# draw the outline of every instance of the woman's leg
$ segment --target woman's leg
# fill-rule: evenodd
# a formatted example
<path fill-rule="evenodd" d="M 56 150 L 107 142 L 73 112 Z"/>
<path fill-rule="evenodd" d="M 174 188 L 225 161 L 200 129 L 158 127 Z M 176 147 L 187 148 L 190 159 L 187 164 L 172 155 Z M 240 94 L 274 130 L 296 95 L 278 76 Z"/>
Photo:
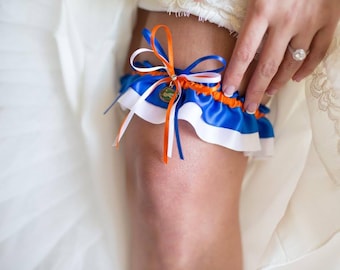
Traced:
<path fill-rule="evenodd" d="M 242 269 L 242 255 L 238 215 L 240 188 L 247 160 L 242 153 L 204 142 L 197 137 L 192 127 L 186 122 L 180 121 L 180 133 L 185 155 L 184 161 L 174 154 L 167 165 L 162 162 L 164 125 L 153 125 L 135 116 L 132 121 L 123 140 L 125 147 L 131 208 L 132 249 L 131 270 L 237 270 Z M 152 29 L 154 25 L 161 23 L 169 26 L 173 34 L 175 65 L 180 68 L 186 66 L 198 58 L 210 54 L 217 54 L 229 59 L 235 41 L 230 36 L 228 31 L 213 24 L 200 22 L 194 17 L 177 18 L 164 13 L 148 12 L 144 11 L 139 13 L 136 32 L 132 41 L 131 50 L 136 49 L 145 45 L 141 37 L 140 30 L 145 27 Z M 217 63 L 211 62 L 201 68 L 216 68 Z M 164 45 L 164 36 L 157 36 Z M 151 57 L 147 60 L 155 60 Z"/>

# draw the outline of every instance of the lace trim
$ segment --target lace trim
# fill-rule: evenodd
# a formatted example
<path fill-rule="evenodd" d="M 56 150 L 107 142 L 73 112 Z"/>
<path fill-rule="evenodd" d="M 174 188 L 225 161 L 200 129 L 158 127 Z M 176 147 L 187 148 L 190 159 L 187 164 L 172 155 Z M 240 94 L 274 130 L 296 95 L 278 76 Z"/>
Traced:
<path fill-rule="evenodd" d="M 322 111 L 326 112 L 330 120 L 334 122 L 335 130 L 336 135 L 339 137 L 337 147 L 339 155 L 340 153 L 340 104 L 338 104 L 340 99 L 339 94 L 334 89 L 332 85 L 328 79 L 326 71 L 324 67 L 321 66 L 316 69 L 312 75 L 312 79 L 310 89 L 312 96 L 318 100 L 318 108 Z"/>
<path fill-rule="evenodd" d="M 337 151 L 340 155 L 340 92 L 334 88 L 334 85 L 329 78 L 326 66 L 324 60 L 315 70 L 312 74 L 312 78 L 310 86 L 310 92 L 313 97 L 318 100 L 318 108 L 322 111 L 326 112 L 330 120 L 334 123 L 335 133 L 339 139 L 337 145 Z M 340 36 L 336 35 L 325 58 L 326 60 L 332 53 L 336 53 L 336 50 L 339 50 L 340 46 Z"/>
<path fill-rule="evenodd" d="M 236 34 L 239 30 L 246 13 L 247 1 L 245 0 L 227 0 L 229 1 L 221 0 L 139 0 L 139 6 L 151 10 L 164 10 L 171 14 L 176 14 L 176 16 L 185 16 L 194 15 L 198 17 L 200 21 L 208 21 L 216 24 L 219 26 L 229 29 L 231 33 Z"/>

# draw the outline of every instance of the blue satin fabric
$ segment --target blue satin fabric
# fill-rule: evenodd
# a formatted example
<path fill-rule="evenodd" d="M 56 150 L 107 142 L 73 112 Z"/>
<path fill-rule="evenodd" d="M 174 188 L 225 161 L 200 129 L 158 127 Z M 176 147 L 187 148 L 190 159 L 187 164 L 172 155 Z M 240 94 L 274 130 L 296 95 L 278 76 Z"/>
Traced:
<path fill-rule="evenodd" d="M 220 129 L 226 129 L 226 134 L 239 134 L 240 138 L 244 135 L 253 134 L 259 138 L 255 148 L 252 141 L 251 146 L 244 144 L 244 147 L 241 146 L 242 151 L 255 151 L 253 149 L 259 149 L 261 139 L 272 139 L 274 136 L 273 128 L 269 120 L 264 115 L 257 120 L 254 114 L 249 114 L 243 110 L 242 106 L 233 108 L 219 100 L 215 100 L 212 95 L 199 93 L 193 89 L 187 88 L 180 91 L 175 107 L 174 121 L 173 122 L 178 149 L 180 157 L 183 158 L 183 154 L 180 139 L 178 124 L 179 117 L 183 117 L 190 122 L 190 116 L 180 116 L 182 107 L 188 103 L 193 103 L 201 109 L 200 119 L 206 124 L 205 128 L 209 130 L 209 126 Z M 140 74 L 127 74 L 121 78 L 121 88 L 117 97 L 105 113 L 128 91 L 135 91 L 140 97 L 149 89 L 159 81 L 170 76 L 165 68 L 158 73 L 152 73 L 146 72 L 142 75 L 144 68 L 152 68 L 152 64 L 146 61 L 142 63 L 134 62 L 133 67 L 140 71 Z M 222 73 L 226 66 L 225 59 L 217 55 L 210 55 L 199 58 L 185 69 L 175 69 L 176 76 L 194 74 L 193 69 L 203 62 L 209 60 L 217 61 L 222 65 L 218 68 L 213 70 L 207 70 L 203 71 L 212 74 Z M 164 88 L 169 86 L 166 82 L 157 86 L 150 95 L 145 98 L 146 102 L 159 107 L 166 111 L 168 108 L 168 103 L 161 99 L 160 93 Z M 156 38 L 151 36 L 151 32 L 144 28 L 143 33 L 144 37 L 151 47 L 151 40 L 153 37 L 154 45 L 153 50 L 158 52 L 167 62 L 168 60 L 166 53 Z M 243 105 L 244 99 L 237 91 L 231 98 L 241 102 Z M 269 113 L 269 108 L 260 104 L 259 111 L 264 114 Z M 205 86 L 212 87 L 216 86 L 216 84 L 204 84 Z M 233 149 L 233 145 L 228 143 L 221 145 L 229 145 Z M 214 139 L 207 139 L 214 144 Z M 226 137 L 224 142 L 228 142 L 228 137 Z M 151 122 L 152 115 L 150 119 L 144 119 Z M 220 87 L 217 91 L 221 91 Z"/>
<path fill-rule="evenodd" d="M 274 137 L 274 134 L 272 126 L 270 122 L 265 116 L 258 119 L 252 114 L 245 112 L 241 107 L 231 108 L 227 105 L 214 99 L 211 95 L 199 94 L 194 89 L 183 89 L 176 108 L 178 111 L 186 102 L 194 102 L 202 109 L 202 120 L 210 125 L 223 128 L 235 130 L 242 134 L 259 133 L 259 138 L 270 138 Z M 140 95 L 147 89 L 157 81 L 165 77 L 164 76 L 140 75 L 129 75 L 129 74 L 122 77 L 121 81 L 122 87 L 120 91 L 121 96 L 127 89 L 132 89 Z M 146 101 L 161 108 L 167 109 L 168 103 L 167 103 L 160 99 L 159 94 L 168 84 L 160 84 L 146 99 Z M 265 114 L 269 113 L 269 108 L 263 105 L 260 105 L 259 111 Z M 243 102 L 245 98 L 241 97 L 237 92 L 231 97 Z"/>

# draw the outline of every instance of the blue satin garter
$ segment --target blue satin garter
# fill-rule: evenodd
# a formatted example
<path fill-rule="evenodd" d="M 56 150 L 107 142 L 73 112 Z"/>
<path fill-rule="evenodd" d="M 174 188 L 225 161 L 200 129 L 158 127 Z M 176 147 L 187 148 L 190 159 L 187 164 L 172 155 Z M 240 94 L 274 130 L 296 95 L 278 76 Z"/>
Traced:
<path fill-rule="evenodd" d="M 132 74 L 127 74 L 121 78 L 121 87 L 118 98 L 114 102 L 118 101 L 124 109 L 128 109 L 129 113 L 123 123 L 115 143 L 120 140 L 134 114 L 153 124 L 164 124 L 165 131 L 164 142 L 164 161 L 171 157 L 174 140 L 176 141 L 179 153 L 182 159 L 184 157 L 180 141 L 180 131 L 178 127 L 178 120 L 185 120 L 193 126 L 198 137 L 206 142 L 219 145 L 237 151 L 241 151 L 248 155 L 259 157 L 265 157 L 273 155 L 273 144 L 274 134 L 272 126 L 266 115 L 270 110 L 265 106 L 261 104 L 255 114 L 248 114 L 243 107 L 244 99 L 236 91 L 232 97 L 225 96 L 221 89 L 221 73 L 225 68 L 226 62 L 221 56 L 213 55 L 200 58 L 183 70 L 174 68 L 173 63 L 171 34 L 166 25 L 158 25 L 152 31 L 144 30 L 143 35 L 152 48 L 141 48 L 134 52 L 130 59 L 131 66 L 136 71 Z M 144 52 L 154 53 L 163 64 L 159 66 L 154 66 L 148 62 L 139 63 L 134 61 L 135 57 Z M 222 68 L 200 72 L 193 72 L 194 67 L 207 60 L 215 60 L 221 63 Z M 168 37 L 168 53 L 167 55 L 155 37 L 156 33 L 160 28 L 164 29 Z"/>

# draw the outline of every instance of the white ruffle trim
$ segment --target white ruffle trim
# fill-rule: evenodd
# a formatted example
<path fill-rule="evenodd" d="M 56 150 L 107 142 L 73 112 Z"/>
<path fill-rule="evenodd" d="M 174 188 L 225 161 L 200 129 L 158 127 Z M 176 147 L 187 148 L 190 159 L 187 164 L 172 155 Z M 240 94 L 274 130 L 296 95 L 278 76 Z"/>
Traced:
<path fill-rule="evenodd" d="M 179 110 L 178 115 L 178 119 L 186 121 L 192 125 L 195 130 L 198 137 L 206 142 L 222 146 L 237 151 L 244 152 L 245 156 L 250 156 L 258 158 L 265 158 L 273 156 L 274 150 L 273 138 L 263 139 L 264 138 L 259 139 L 259 135 L 257 133 L 247 134 L 241 134 L 240 132 L 230 129 L 213 126 L 206 123 L 201 119 L 202 111 L 200 107 L 195 103 L 191 102 L 183 105 Z M 140 117 L 153 124 L 160 124 L 164 123 L 166 116 L 166 110 L 150 103 L 144 100 L 145 101 L 140 101 L 140 105 L 135 109 L 135 113 Z M 118 101 L 123 109 L 131 108 L 140 99 L 140 95 L 132 89 L 128 89 Z"/>

